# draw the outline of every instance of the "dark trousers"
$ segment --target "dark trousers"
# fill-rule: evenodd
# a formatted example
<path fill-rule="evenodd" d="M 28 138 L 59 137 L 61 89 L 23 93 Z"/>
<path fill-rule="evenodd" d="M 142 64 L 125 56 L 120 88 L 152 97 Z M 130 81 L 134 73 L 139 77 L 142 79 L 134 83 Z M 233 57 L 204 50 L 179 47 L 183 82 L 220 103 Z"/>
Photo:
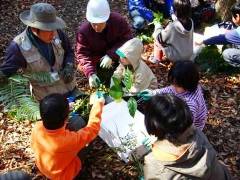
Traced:
<path fill-rule="evenodd" d="M 100 67 L 100 62 L 99 62 L 96 67 L 97 76 L 98 76 L 101 82 L 101 84 L 103 84 L 107 87 L 109 87 L 110 86 L 111 78 L 114 72 L 119 64 L 118 62 L 114 62 L 111 68 L 109 69 Z"/>

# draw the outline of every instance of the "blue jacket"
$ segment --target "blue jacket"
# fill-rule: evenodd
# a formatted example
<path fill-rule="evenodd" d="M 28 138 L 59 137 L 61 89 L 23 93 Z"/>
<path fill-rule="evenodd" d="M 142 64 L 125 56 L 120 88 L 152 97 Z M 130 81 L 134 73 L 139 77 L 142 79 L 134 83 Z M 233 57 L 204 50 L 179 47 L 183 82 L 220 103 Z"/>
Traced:
<path fill-rule="evenodd" d="M 144 18 L 146 20 L 150 22 L 152 22 L 154 18 L 153 13 L 150 9 L 147 8 L 145 3 L 144 0 L 128 0 L 128 9 L 130 13 L 130 15 L 132 11 L 137 10 L 140 14 L 140 16 Z M 150 0 L 145 0 L 148 1 L 152 1 Z"/>
<path fill-rule="evenodd" d="M 224 34 L 220 34 L 220 35 L 209 38 L 203 41 L 203 42 L 205 45 L 209 45 L 220 44 L 218 45 L 225 44 L 229 44 L 240 45 L 240 27 L 237 27 L 239 28 L 228 31 Z"/>
<path fill-rule="evenodd" d="M 153 13 L 153 11 L 158 11 L 163 12 L 167 16 L 169 16 L 172 10 L 173 0 L 165 0 L 165 4 L 163 7 L 159 7 L 162 6 L 155 1 L 153 0 L 128 0 L 128 8 L 130 15 L 132 11 L 136 10 L 139 12 L 140 16 L 144 18 L 146 21 L 151 22 L 152 22 L 154 18 Z"/>

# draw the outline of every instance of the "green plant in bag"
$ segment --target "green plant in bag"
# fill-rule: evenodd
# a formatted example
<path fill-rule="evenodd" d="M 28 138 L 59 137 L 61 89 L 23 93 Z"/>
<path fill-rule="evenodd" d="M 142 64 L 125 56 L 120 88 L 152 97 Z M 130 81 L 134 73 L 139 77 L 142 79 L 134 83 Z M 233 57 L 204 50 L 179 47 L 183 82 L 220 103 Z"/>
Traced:
<path fill-rule="evenodd" d="M 124 94 L 123 87 L 122 88 L 123 84 L 125 87 L 126 93 L 130 93 L 129 92 L 133 84 L 133 75 L 132 71 L 127 68 L 126 69 L 124 75 L 123 80 L 121 80 L 113 76 L 112 79 L 114 85 L 110 88 L 109 94 L 114 100 L 119 101 L 123 98 Z M 135 113 L 137 109 L 137 101 L 132 97 L 127 101 L 129 112 L 132 117 L 134 117 Z"/>
<path fill-rule="evenodd" d="M 123 79 L 123 83 L 128 91 L 130 90 L 133 84 L 133 73 L 127 68 L 125 71 L 124 78 Z"/>
<path fill-rule="evenodd" d="M 137 109 L 137 101 L 132 97 L 130 98 L 129 98 L 128 102 L 127 102 L 130 115 L 133 117 L 135 116 L 135 113 Z"/>

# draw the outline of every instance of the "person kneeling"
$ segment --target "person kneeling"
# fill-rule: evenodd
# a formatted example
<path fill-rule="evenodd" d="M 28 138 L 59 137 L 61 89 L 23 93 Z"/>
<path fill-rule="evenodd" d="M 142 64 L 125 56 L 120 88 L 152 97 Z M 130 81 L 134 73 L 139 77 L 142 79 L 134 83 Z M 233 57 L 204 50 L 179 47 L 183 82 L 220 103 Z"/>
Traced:
<path fill-rule="evenodd" d="M 31 140 L 31 147 L 34 153 L 36 164 L 39 169 L 47 178 L 52 179 L 64 180 L 68 179 L 72 179 L 76 177 L 79 173 L 82 168 L 81 160 L 78 156 L 79 151 L 96 138 L 100 129 L 101 118 L 102 108 L 104 104 L 104 99 L 102 98 L 97 99 L 93 105 L 87 126 L 77 131 L 70 131 L 67 127 L 68 118 L 69 112 L 69 105 L 67 99 L 63 95 L 59 94 L 52 94 L 45 97 L 40 103 L 40 112 L 42 120 L 36 123 L 32 131 Z"/>
<path fill-rule="evenodd" d="M 132 86 L 129 91 L 130 93 L 134 94 L 139 92 L 145 89 L 156 89 L 157 87 L 157 79 L 150 68 L 149 68 L 141 58 L 141 54 L 143 51 L 143 45 L 140 39 L 136 38 L 134 38 L 129 40 L 119 48 L 116 52 L 116 54 L 118 54 L 120 58 L 120 64 L 117 68 L 115 72 L 114 70 L 113 77 L 123 80 L 126 70 L 128 69 L 133 72 L 133 82 Z"/>
<path fill-rule="evenodd" d="M 145 115 L 145 125 L 147 130 L 150 135 L 154 135 L 159 139 L 152 145 L 152 152 L 145 157 L 144 174 L 146 180 L 151 179 L 216 179 L 220 180 L 231 179 L 230 175 L 226 167 L 218 161 L 216 156 L 217 154 L 205 135 L 198 129 L 192 126 L 193 120 L 189 109 L 185 102 L 176 96 L 168 94 L 153 96 L 150 100 L 147 107 Z"/>

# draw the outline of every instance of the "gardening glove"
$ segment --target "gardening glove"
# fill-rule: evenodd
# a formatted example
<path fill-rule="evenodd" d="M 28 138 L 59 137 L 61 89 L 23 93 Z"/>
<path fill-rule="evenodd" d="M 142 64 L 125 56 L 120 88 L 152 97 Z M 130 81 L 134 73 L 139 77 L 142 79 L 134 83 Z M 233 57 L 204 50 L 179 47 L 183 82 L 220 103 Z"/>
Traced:
<path fill-rule="evenodd" d="M 137 97 L 141 98 L 145 101 L 147 101 L 154 95 L 153 91 L 147 89 L 145 90 L 144 90 L 138 93 L 137 96 Z"/>
<path fill-rule="evenodd" d="M 99 91 L 96 91 L 96 92 L 90 95 L 90 99 L 89 104 L 91 105 L 95 103 L 95 102 L 99 102 L 99 101 L 104 103 L 105 101 L 104 95 L 103 92 Z"/>
<path fill-rule="evenodd" d="M 156 22 L 158 23 L 154 23 L 154 31 L 152 35 L 152 36 L 155 40 L 157 36 L 160 32 L 162 28 L 163 30 L 163 28 L 160 22 Z"/>
<path fill-rule="evenodd" d="M 151 150 L 152 146 L 154 143 L 155 141 L 156 143 L 157 139 L 155 136 L 148 136 L 150 137 L 145 137 L 142 142 L 142 143 L 145 147 L 147 150 Z"/>
<path fill-rule="evenodd" d="M 2 84 L 2 85 L 7 83 L 8 82 L 8 78 L 7 78 L 5 74 L 4 76 L 4 74 L 1 70 L 0 72 L 0 84 Z"/>
<path fill-rule="evenodd" d="M 89 78 L 89 85 L 91 88 L 96 87 L 98 87 L 100 84 L 100 80 L 96 74 L 92 74 Z"/>
<path fill-rule="evenodd" d="M 101 62 L 100 67 L 109 69 L 110 68 L 112 67 L 112 59 L 107 55 L 106 55 L 101 58 Z"/>
<path fill-rule="evenodd" d="M 65 83 L 69 83 L 73 80 L 74 76 L 74 64 L 72 63 L 67 63 L 63 69 L 61 70 L 60 74 L 62 77 Z"/>
<path fill-rule="evenodd" d="M 172 20 L 175 21 L 177 20 L 177 16 L 173 13 L 171 15 Z"/>

